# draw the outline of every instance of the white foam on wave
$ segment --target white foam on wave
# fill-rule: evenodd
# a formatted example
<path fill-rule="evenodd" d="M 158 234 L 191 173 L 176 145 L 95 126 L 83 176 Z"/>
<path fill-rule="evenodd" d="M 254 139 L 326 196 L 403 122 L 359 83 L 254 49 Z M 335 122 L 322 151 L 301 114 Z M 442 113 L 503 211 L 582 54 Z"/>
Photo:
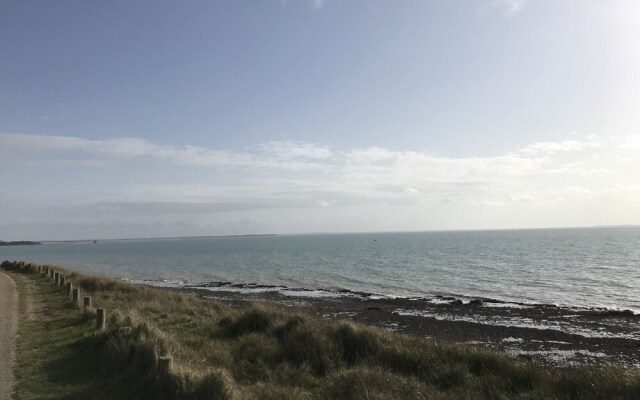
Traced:
<path fill-rule="evenodd" d="M 281 287 L 245 287 L 223 286 L 194 286 L 193 289 L 204 290 L 214 292 L 230 292 L 248 294 L 273 293 L 277 293 L 287 297 L 297 297 L 320 298 L 336 298 L 354 296 L 350 293 L 336 292 L 324 290 L 300 290 Z"/>
<path fill-rule="evenodd" d="M 327 313 L 322 315 L 323 320 L 324 319 L 331 319 L 345 317 L 350 317 L 350 318 L 354 317 L 359 314 L 356 312 L 347 311 L 343 311 L 341 312 Z"/>
<path fill-rule="evenodd" d="M 188 285 L 191 288 L 211 291 L 230 292 L 251 294 L 255 294 L 271 292 L 276 292 L 288 297 L 332 298 L 351 297 L 362 297 L 372 300 L 395 299 L 422 300 L 435 305 L 447 305 L 461 300 L 457 298 L 437 296 L 429 299 L 387 294 L 365 294 L 347 291 L 343 291 L 319 289 L 290 288 L 283 286 L 265 286 L 249 284 L 245 285 L 237 285 L 225 283 L 218 286 L 208 286 Z M 157 287 L 168 288 L 181 288 L 187 286 L 187 281 L 166 279 L 162 280 L 136 280 L 122 277 L 120 280 Z M 482 303 L 481 307 L 496 308 L 525 309 L 530 309 L 537 306 L 533 304 L 526 304 L 511 302 L 507 302 L 486 300 Z M 569 308 L 582 311 L 590 309 L 582 307 L 569 307 Z M 567 319 L 580 316 L 577 314 L 561 316 Z M 631 309 L 634 315 L 640 315 L 639 310 Z M 616 311 L 623 311 L 625 310 L 614 308 L 610 308 L 607 310 Z M 471 300 L 462 300 L 463 304 L 470 304 Z M 608 323 L 603 320 L 604 325 Z"/>
<path fill-rule="evenodd" d="M 258 287 L 260 288 L 252 287 L 243 287 L 221 286 L 211 286 L 213 287 L 205 286 L 196 286 L 192 289 L 204 290 L 214 292 L 229 292 L 250 294 L 254 293 L 258 293 L 275 292 L 281 290 L 281 288 L 267 287 Z"/>
<path fill-rule="evenodd" d="M 600 338 L 618 338 L 640 340 L 640 334 L 620 333 L 610 332 L 601 327 L 596 330 L 576 326 L 568 322 L 560 321 L 535 321 L 531 318 L 515 317 L 507 318 L 492 316 L 474 315 L 476 316 L 457 315 L 446 313 L 441 314 L 423 310 L 409 310 L 399 309 L 395 311 L 398 315 L 423 317 L 446 321 L 461 321 L 486 325 L 546 330 L 555 330 L 570 334 L 580 335 L 585 337 Z"/>
<path fill-rule="evenodd" d="M 279 293 L 285 296 L 292 297 L 300 297 L 323 298 L 330 298 L 351 297 L 354 295 L 350 293 L 339 292 L 335 292 L 323 290 L 292 290 L 286 289 L 284 290 L 280 290 Z"/>
<path fill-rule="evenodd" d="M 214 286 L 200 285 L 188 285 L 189 288 L 214 292 L 228 292 L 248 294 L 255 294 L 276 292 L 284 296 L 291 297 L 328 298 L 356 297 L 360 296 L 354 292 L 317 289 L 290 288 L 283 286 L 265 286 L 250 284 L 237 285 L 224 283 Z M 165 288 L 181 288 L 187 285 L 185 281 L 179 280 L 135 280 L 127 278 L 119 278 L 124 281 L 128 281 L 133 283 Z M 378 298 L 389 298 L 389 296 L 382 295 Z"/>
<path fill-rule="evenodd" d="M 504 308 L 525 309 L 529 309 L 535 307 L 532 305 L 528 305 L 515 303 L 505 302 L 484 302 L 482 307 L 499 308 Z"/>
<path fill-rule="evenodd" d="M 552 340 L 537 340 L 533 339 L 535 340 L 531 340 L 531 342 L 549 344 L 556 344 L 567 345 L 571 344 L 569 342 Z"/>
<path fill-rule="evenodd" d="M 553 362 L 565 365 L 570 365 L 579 363 L 582 364 L 579 359 L 586 358 L 593 358 L 595 359 L 607 357 L 607 354 L 600 352 L 594 352 L 586 350 L 561 350 L 557 349 L 541 350 L 525 350 L 514 348 L 504 350 L 509 355 L 514 357 L 523 356 L 540 356 Z"/>
<path fill-rule="evenodd" d="M 147 285 L 155 287 L 170 288 L 177 288 L 185 286 L 185 282 L 180 280 L 134 280 L 123 278 L 120 280 L 125 280 L 134 283 Z"/>
<path fill-rule="evenodd" d="M 508 337 L 502 339 L 502 342 L 511 343 L 520 343 L 524 342 L 524 339 L 520 338 Z"/>
<path fill-rule="evenodd" d="M 448 299 L 444 299 L 436 297 L 437 298 L 433 298 L 428 301 L 430 303 L 438 305 L 449 304 L 456 300 Z"/>

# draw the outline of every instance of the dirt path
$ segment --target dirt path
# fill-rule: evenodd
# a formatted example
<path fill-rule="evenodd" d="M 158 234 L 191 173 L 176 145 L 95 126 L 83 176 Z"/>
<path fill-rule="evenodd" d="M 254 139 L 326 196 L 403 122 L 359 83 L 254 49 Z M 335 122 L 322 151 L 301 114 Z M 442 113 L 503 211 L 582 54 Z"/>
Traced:
<path fill-rule="evenodd" d="M 13 370 L 15 362 L 15 350 L 17 326 L 18 302 L 18 296 L 14 281 L 6 274 L 0 272 L 0 400 L 9 400 L 13 391 L 14 381 Z"/>

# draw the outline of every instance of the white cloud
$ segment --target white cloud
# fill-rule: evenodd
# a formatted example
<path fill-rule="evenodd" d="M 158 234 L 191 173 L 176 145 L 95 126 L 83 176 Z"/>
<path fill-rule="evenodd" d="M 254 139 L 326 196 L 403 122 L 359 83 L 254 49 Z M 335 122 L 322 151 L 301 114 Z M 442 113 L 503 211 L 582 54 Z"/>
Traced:
<path fill-rule="evenodd" d="M 402 193 L 408 196 L 417 196 L 421 194 L 421 192 L 417 189 L 410 187 L 406 187 L 408 188 L 403 189 Z"/>
<path fill-rule="evenodd" d="M 377 162 L 390 160 L 396 156 L 397 154 L 386 149 L 378 147 L 371 147 L 367 149 L 357 150 L 353 150 L 346 153 L 346 157 L 348 161 L 356 164 L 365 163 Z"/>
<path fill-rule="evenodd" d="M 204 147 L 188 145 L 180 147 L 156 144 L 145 139 L 125 137 L 100 140 L 63 136 L 51 136 L 20 134 L 0 134 L 0 153 L 16 159 L 17 154 L 34 157 L 40 162 L 43 155 L 46 161 L 57 162 L 68 160 L 73 155 L 71 162 L 77 157 L 92 157 L 95 162 L 120 159 L 130 159 L 143 158 L 171 162 L 179 165 L 207 167 L 232 168 L 259 168 L 293 170 L 322 169 L 323 166 L 308 159 L 318 159 L 330 156 L 328 149 L 312 145 L 283 142 L 272 142 L 264 147 L 269 150 L 262 155 L 224 150 L 209 149 Z M 24 158 L 20 157 L 21 162 L 25 162 Z"/>
<path fill-rule="evenodd" d="M 517 202 L 528 202 L 533 201 L 535 200 L 535 196 L 528 194 L 511 194 L 507 197 L 512 201 Z"/>
<path fill-rule="evenodd" d="M 505 203 L 501 201 L 497 200 L 489 200 L 485 199 L 481 200 L 473 200 L 473 199 L 468 202 L 472 205 L 475 206 L 500 207 L 506 206 L 505 205 Z"/>
<path fill-rule="evenodd" d="M 494 0 L 494 6 L 504 9 L 505 15 L 510 17 L 514 16 L 518 13 L 524 8 L 528 1 L 529 0 Z"/>
<path fill-rule="evenodd" d="M 49 166 L 66 166 L 56 176 L 75 168 L 92 179 L 64 182 L 66 189 L 37 196 L 28 189 L 22 189 L 34 207 L 49 207 L 49 202 L 66 211 L 51 212 L 48 219 L 59 222 L 68 219 L 96 223 L 138 221 L 142 223 L 185 221 L 203 226 L 225 226 L 221 221 L 261 220 L 266 231 L 278 225 L 284 233 L 286 226 L 301 227 L 292 216 L 309 221 L 308 231 L 349 229 L 348 223 L 362 223 L 363 229 L 416 229 L 497 227 L 514 220 L 525 226 L 576 224 L 577 220 L 598 222 L 599 210 L 615 205 L 618 218 L 640 218 L 637 206 L 640 201 L 640 152 L 633 136 L 586 138 L 535 143 L 512 152 L 483 157 L 448 157 L 425 151 L 395 151 L 375 146 L 356 149 L 333 149 L 323 145 L 279 140 L 255 146 L 253 151 L 234 151 L 189 145 L 169 146 L 139 138 L 86 139 L 77 137 L 0 134 L 0 168 L 10 176 L 34 173 L 23 181 L 38 180 L 38 171 L 46 173 Z M 151 172 L 125 184 L 115 177 L 112 186 L 103 185 L 99 180 L 129 168 L 129 164 Z M 17 215 L 5 211 L 0 220 L 19 222 L 31 214 L 34 223 L 44 218 L 36 209 Z M 20 190 L 0 194 L 0 203 L 17 196 Z M 518 226 L 515 221 L 507 226 Z"/>
<path fill-rule="evenodd" d="M 328 147 L 305 143 L 301 143 L 290 141 L 272 141 L 260 146 L 265 152 L 275 155 L 277 158 L 288 159 L 326 159 L 332 157 L 332 152 Z"/>
<path fill-rule="evenodd" d="M 314 7 L 314 8 L 319 9 L 323 7 L 325 3 L 325 0 L 304 0 L 305 3 L 309 4 Z M 280 3 L 284 6 L 286 6 L 289 2 L 289 0 L 280 0 Z"/>
<path fill-rule="evenodd" d="M 620 146 L 620 148 L 625 149 L 631 149 L 640 150 L 640 135 L 629 135 Z"/>
<path fill-rule="evenodd" d="M 593 190 L 578 186 L 570 186 L 566 188 L 567 192 L 573 195 L 584 198 L 589 197 L 591 197 L 597 195 L 597 192 Z"/>
<path fill-rule="evenodd" d="M 554 142 L 542 142 L 531 144 L 520 150 L 521 153 L 528 154 L 540 154 L 551 155 L 560 152 L 567 152 L 578 151 L 597 148 L 602 146 L 600 144 L 594 141 L 564 140 L 566 141 Z"/>

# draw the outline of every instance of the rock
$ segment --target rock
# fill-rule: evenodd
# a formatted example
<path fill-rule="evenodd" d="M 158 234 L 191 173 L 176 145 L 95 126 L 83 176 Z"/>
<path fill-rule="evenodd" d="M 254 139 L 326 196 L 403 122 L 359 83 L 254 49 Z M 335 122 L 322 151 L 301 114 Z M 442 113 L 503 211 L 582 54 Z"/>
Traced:
<path fill-rule="evenodd" d="M 604 315 L 609 316 L 618 316 L 622 317 L 629 316 L 634 316 L 634 312 L 630 310 L 626 309 L 624 310 L 608 310 L 604 312 Z"/>
<path fill-rule="evenodd" d="M 483 301 L 480 299 L 474 299 L 470 301 L 469 305 L 475 306 L 479 306 L 483 305 Z"/>

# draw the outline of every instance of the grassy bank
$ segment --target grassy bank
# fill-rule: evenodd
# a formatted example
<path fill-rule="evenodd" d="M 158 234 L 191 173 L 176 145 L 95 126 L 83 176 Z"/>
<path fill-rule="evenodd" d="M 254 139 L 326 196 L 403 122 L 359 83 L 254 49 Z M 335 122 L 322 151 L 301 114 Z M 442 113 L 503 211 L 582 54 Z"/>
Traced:
<path fill-rule="evenodd" d="M 32 301 L 41 302 L 41 309 L 23 302 L 19 344 L 18 398 L 169 399 L 559 399 L 637 399 L 640 395 L 640 377 L 636 372 L 612 368 L 552 369 L 517 361 L 484 349 L 426 341 L 343 321 L 321 321 L 285 309 L 256 306 L 237 309 L 189 294 L 141 286 L 56 268 L 86 295 L 90 295 L 95 306 L 107 309 L 108 323 L 104 331 L 95 330 L 95 310 L 84 311 L 69 301 L 64 289 L 53 285 L 50 278 L 37 273 L 37 267 L 30 264 L 5 262 L 1 265 L 17 279 L 23 300 L 29 289 Z M 158 356 L 170 355 L 173 361 L 171 374 L 162 375 L 158 369 Z"/>

